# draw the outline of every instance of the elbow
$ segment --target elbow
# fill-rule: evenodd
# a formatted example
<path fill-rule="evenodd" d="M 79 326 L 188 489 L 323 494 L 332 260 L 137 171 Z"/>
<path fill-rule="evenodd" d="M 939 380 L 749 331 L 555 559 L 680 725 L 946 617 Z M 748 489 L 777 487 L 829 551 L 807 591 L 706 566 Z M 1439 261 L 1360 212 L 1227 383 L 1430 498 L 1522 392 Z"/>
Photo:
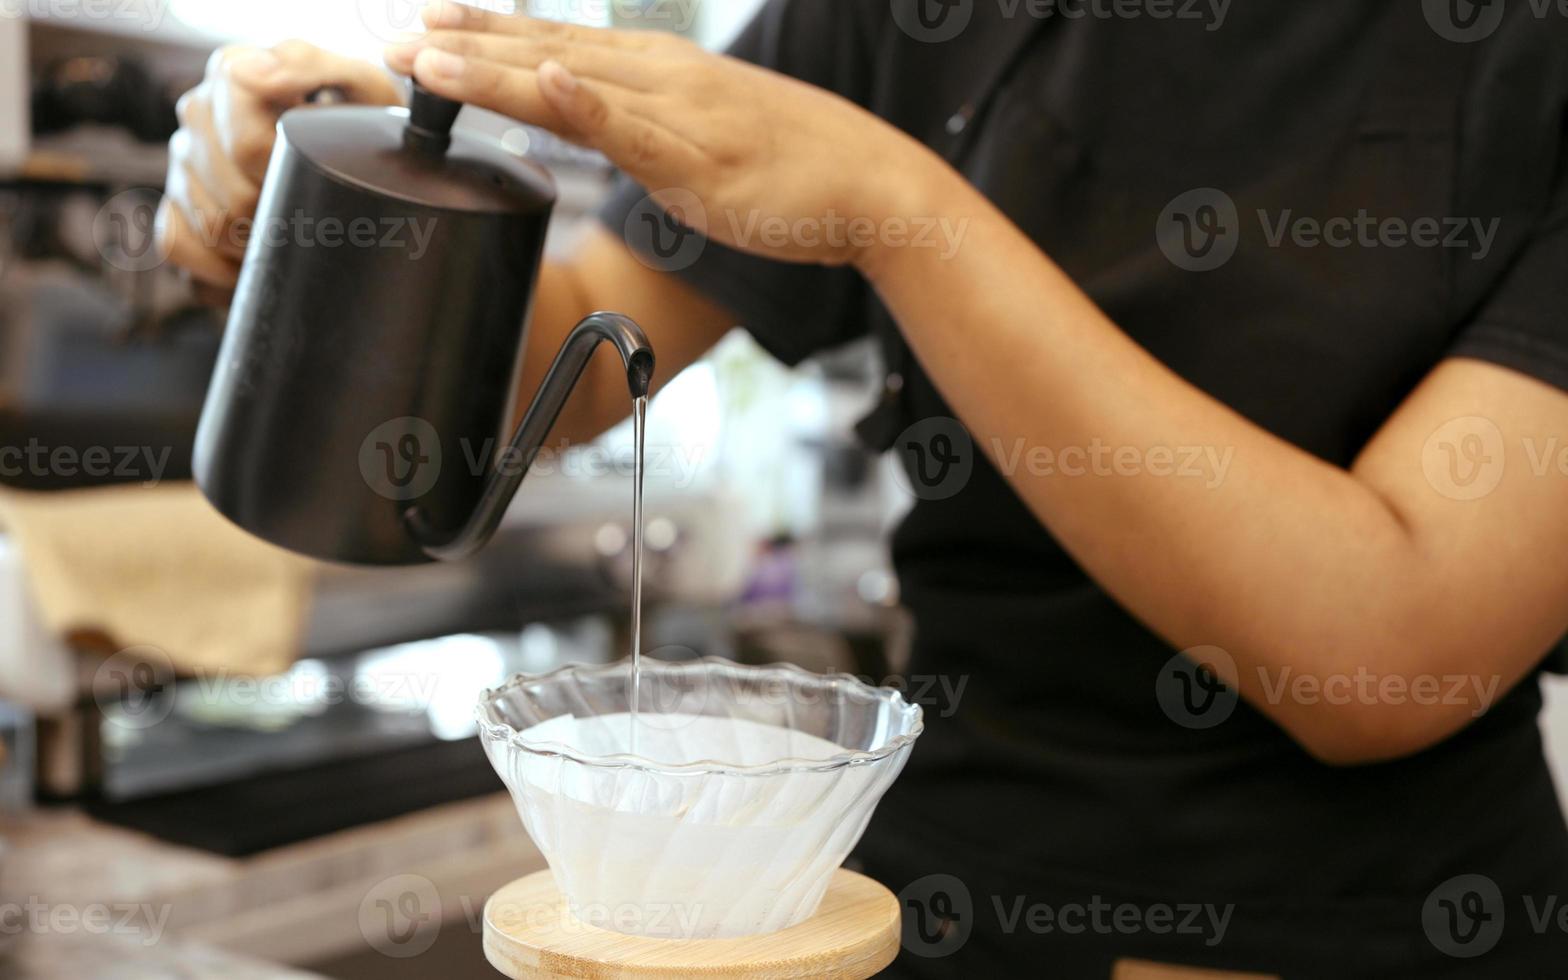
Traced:
<path fill-rule="evenodd" d="M 1320 764 L 1337 768 L 1358 767 L 1399 760 L 1417 755 L 1453 737 L 1481 714 L 1463 706 L 1446 705 L 1397 707 L 1378 705 L 1322 713 L 1290 732 L 1297 744 Z"/>
<path fill-rule="evenodd" d="M 1343 654 L 1293 678 L 1299 683 L 1263 687 L 1267 711 L 1314 760 L 1331 767 L 1360 767 L 1417 756 L 1456 736 L 1491 709 L 1521 678 L 1510 670 L 1477 670 L 1484 667 L 1526 662 L 1529 658 L 1492 645 L 1490 662 L 1480 663 L 1473 651 L 1485 648 L 1473 637 L 1452 630 L 1446 637 L 1410 616 L 1369 631 L 1361 631 L 1337 647 Z"/>

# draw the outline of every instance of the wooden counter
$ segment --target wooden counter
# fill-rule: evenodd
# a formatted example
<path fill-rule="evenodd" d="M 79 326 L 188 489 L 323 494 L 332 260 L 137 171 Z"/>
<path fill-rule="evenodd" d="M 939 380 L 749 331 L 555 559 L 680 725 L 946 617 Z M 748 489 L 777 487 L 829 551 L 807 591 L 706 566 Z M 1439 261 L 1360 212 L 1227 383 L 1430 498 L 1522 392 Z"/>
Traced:
<path fill-rule="evenodd" d="M 181 848 L 96 822 L 72 810 L 41 810 L 21 820 L 0 821 L 0 835 L 9 845 L 0 867 L 0 908 L 31 923 L 21 930 L 29 962 L 50 962 L 51 950 L 93 957 L 94 938 L 124 939 L 156 956 L 201 960 L 213 948 L 271 963 L 301 965 L 372 948 L 394 956 L 434 930 L 464 929 L 480 945 L 484 902 L 503 884 L 545 866 L 506 796 L 500 795 L 445 806 L 237 860 Z M 85 970 L 67 972 L 74 977 L 95 975 Z"/>

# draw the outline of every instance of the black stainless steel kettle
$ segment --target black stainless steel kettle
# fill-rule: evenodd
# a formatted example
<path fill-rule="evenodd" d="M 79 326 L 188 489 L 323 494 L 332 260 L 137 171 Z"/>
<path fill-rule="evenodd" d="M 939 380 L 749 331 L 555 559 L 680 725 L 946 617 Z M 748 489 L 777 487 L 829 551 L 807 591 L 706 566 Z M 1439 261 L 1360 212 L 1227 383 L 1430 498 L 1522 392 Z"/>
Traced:
<path fill-rule="evenodd" d="M 222 347 L 196 438 L 193 475 L 210 503 L 240 527 L 282 547 L 322 559 L 353 564 L 397 565 L 466 557 L 488 541 L 597 345 L 614 343 L 625 363 L 632 397 L 648 393 L 654 357 L 641 328 L 620 314 L 595 313 L 570 335 L 509 446 L 499 441 L 513 412 L 530 306 L 556 192 L 548 173 L 484 137 L 451 129 L 462 106 L 416 87 L 410 110 L 339 106 L 295 110 L 283 116 Z"/>

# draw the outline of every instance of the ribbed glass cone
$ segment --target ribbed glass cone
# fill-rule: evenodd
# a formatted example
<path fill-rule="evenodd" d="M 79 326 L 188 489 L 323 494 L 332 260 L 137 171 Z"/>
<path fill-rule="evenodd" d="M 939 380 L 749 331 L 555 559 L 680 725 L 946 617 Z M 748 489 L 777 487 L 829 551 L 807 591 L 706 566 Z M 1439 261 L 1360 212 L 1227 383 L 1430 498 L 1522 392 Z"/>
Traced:
<path fill-rule="evenodd" d="M 681 663 L 644 661 L 635 733 L 631 718 L 631 665 L 571 666 L 541 676 L 520 676 L 483 696 L 477 714 L 486 752 L 514 798 L 525 827 L 547 860 L 574 916 L 593 925 L 626 933 L 667 938 L 739 937 L 785 929 L 813 915 L 832 875 L 855 845 L 880 798 L 901 770 L 922 727 L 921 710 L 891 689 L 873 688 L 847 675 L 819 676 L 792 666 L 746 667 L 715 659 Z"/>

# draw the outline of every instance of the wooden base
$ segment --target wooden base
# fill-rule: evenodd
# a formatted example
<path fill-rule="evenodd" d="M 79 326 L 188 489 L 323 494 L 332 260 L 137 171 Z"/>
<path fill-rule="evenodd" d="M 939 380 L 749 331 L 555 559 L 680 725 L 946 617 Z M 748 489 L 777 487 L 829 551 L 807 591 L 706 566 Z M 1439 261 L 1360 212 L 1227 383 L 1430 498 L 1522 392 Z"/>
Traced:
<path fill-rule="evenodd" d="M 595 978 L 599 980 L 673 980 L 696 977 L 759 980 L 793 980 L 800 977 L 863 980 L 883 970 L 897 955 L 900 943 L 900 904 L 894 895 L 872 879 L 842 869 L 836 872 L 817 913 L 803 924 L 775 933 L 738 939 L 676 940 L 643 938 L 594 928 L 572 918 L 548 870 L 527 876 L 499 890 L 485 905 L 483 946 L 489 963 L 514 980 L 541 978 Z"/>

